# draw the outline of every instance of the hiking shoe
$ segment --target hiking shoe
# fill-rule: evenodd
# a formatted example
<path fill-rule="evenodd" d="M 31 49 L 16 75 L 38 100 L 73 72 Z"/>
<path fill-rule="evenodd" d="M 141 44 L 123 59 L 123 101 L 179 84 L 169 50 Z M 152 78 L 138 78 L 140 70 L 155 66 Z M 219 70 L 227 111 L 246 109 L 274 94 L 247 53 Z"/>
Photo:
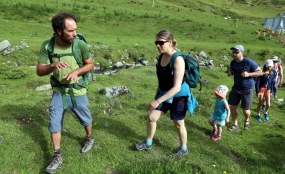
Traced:
<path fill-rule="evenodd" d="M 53 159 L 49 166 L 46 168 L 46 172 L 50 174 L 52 174 L 56 172 L 56 170 L 62 167 L 62 155 L 60 154 L 56 154 L 58 155 L 54 155 Z"/>
<path fill-rule="evenodd" d="M 187 155 L 189 153 L 188 149 L 184 150 L 180 147 L 178 147 L 173 154 L 173 156 Z"/>
<path fill-rule="evenodd" d="M 135 144 L 135 148 L 138 150 L 150 150 L 152 147 L 152 145 L 148 145 L 146 141 L 143 141 L 143 142 Z"/>
<path fill-rule="evenodd" d="M 268 114 L 264 114 L 265 120 L 268 121 L 269 119 L 269 118 Z"/>
<path fill-rule="evenodd" d="M 216 128 L 214 128 L 211 134 L 214 135 L 216 135 L 218 131 L 218 129 Z"/>
<path fill-rule="evenodd" d="M 94 138 L 92 137 L 88 137 L 90 138 L 86 137 L 86 140 L 84 144 L 83 143 L 83 148 L 81 149 L 81 153 L 86 153 L 90 150 L 91 150 L 92 147 L 94 143 Z"/>
<path fill-rule="evenodd" d="M 265 104 L 263 104 L 261 108 L 264 112 L 265 109 Z"/>
<path fill-rule="evenodd" d="M 227 129 L 230 131 L 234 131 L 238 130 L 238 126 L 237 125 L 233 125 Z"/>
<path fill-rule="evenodd" d="M 259 123 L 263 122 L 260 116 L 261 115 L 256 115 L 256 120 L 257 118 L 258 122 L 261 122 Z"/>
<path fill-rule="evenodd" d="M 221 139 L 221 136 L 215 135 L 213 137 L 212 135 L 212 140 L 216 141 Z"/>

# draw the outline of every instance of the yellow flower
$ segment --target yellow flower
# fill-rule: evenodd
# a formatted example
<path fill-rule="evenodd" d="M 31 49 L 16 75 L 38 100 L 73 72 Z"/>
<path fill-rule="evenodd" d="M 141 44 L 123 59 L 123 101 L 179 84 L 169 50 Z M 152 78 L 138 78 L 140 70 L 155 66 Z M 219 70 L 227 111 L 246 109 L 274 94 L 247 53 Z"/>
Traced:
<path fill-rule="evenodd" d="M 226 174 L 226 171 L 223 171 L 223 174 Z"/>

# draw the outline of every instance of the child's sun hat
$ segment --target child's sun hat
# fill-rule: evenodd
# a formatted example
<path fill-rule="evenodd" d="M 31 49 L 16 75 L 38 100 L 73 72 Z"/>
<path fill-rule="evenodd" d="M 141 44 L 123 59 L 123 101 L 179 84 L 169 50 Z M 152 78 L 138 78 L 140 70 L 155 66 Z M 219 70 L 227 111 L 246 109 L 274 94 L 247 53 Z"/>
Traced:
<path fill-rule="evenodd" d="M 214 92 L 218 95 L 223 98 L 226 98 L 226 95 L 228 91 L 228 87 L 224 85 L 222 85 L 218 86 L 218 87 L 214 89 Z"/>

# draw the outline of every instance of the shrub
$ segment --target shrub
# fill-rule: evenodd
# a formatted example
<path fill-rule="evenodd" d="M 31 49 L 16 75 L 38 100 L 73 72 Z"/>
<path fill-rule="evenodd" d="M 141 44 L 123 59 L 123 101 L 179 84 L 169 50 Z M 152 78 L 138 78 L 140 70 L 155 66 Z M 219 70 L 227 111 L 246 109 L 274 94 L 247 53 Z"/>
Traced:
<path fill-rule="evenodd" d="M 17 67 L 13 68 L 8 71 L 4 72 L 5 77 L 3 78 L 6 79 L 18 79 L 27 77 L 29 74 L 27 69 L 20 67 Z"/>
<path fill-rule="evenodd" d="M 264 57 L 269 57 L 270 53 L 270 50 L 268 49 L 264 49 L 259 52 L 258 53 L 259 56 Z"/>
<path fill-rule="evenodd" d="M 110 67 L 110 65 L 109 61 L 108 61 L 103 58 L 96 58 L 96 63 L 99 63 L 101 68 L 102 69 L 106 69 Z"/>

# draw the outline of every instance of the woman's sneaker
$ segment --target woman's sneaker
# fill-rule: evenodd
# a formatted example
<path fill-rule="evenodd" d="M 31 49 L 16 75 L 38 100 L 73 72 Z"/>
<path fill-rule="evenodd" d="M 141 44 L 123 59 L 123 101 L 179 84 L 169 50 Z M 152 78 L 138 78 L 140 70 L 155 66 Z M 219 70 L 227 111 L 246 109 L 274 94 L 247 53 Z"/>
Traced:
<path fill-rule="evenodd" d="M 58 155 L 54 155 L 53 159 L 49 166 L 46 168 L 46 172 L 50 174 L 52 174 L 56 172 L 56 170 L 62 167 L 62 155 L 60 154 L 56 154 Z"/>
<path fill-rule="evenodd" d="M 143 142 L 135 144 L 135 148 L 138 150 L 150 150 L 152 147 L 152 145 L 148 145 L 146 141 L 143 141 Z"/>
<path fill-rule="evenodd" d="M 257 118 L 258 122 L 261 122 L 259 123 L 263 122 L 260 116 L 261 115 L 256 115 L 256 120 Z"/>
<path fill-rule="evenodd" d="M 185 150 L 184 150 L 180 147 L 178 147 L 173 154 L 173 156 L 187 155 L 189 153 L 188 148 Z"/>

